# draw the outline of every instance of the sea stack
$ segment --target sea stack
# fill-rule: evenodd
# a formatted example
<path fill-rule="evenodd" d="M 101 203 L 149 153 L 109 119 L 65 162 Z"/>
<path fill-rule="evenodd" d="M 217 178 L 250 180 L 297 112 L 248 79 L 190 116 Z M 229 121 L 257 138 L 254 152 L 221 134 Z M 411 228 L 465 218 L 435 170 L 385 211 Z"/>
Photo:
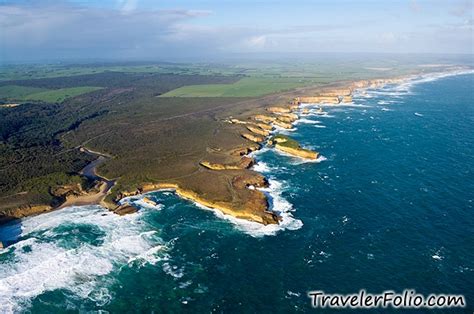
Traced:
<path fill-rule="evenodd" d="M 287 136 L 281 135 L 277 135 L 268 141 L 270 145 L 275 145 L 275 148 L 290 155 L 301 158 L 314 160 L 318 158 L 319 154 L 320 153 L 302 148 L 297 141 Z"/>

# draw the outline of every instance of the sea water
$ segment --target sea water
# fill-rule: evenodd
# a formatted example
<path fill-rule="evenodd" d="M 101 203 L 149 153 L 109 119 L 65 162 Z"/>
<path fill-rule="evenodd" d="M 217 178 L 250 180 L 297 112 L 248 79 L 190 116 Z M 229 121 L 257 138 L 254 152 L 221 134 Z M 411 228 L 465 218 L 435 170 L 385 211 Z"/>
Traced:
<path fill-rule="evenodd" d="M 265 190 L 272 201 L 272 208 L 285 218 L 282 226 L 263 226 L 231 218 L 180 199 L 169 191 L 151 193 L 147 196 L 159 205 L 153 207 L 137 198 L 129 200 L 141 208 L 138 213 L 119 217 L 98 206 L 72 207 L 29 218 L 0 228 L 0 237 L 9 238 L 11 245 L 0 251 L 0 312 L 30 311 L 40 313 L 73 311 L 196 312 L 312 312 L 307 292 L 311 290 L 323 290 L 328 293 L 354 293 L 362 289 L 375 294 L 389 289 L 398 292 L 408 288 L 424 294 L 437 293 L 465 294 L 469 309 L 474 308 L 474 116 L 473 73 L 434 79 L 427 78 L 355 94 L 353 103 L 324 107 L 325 114 L 317 114 L 316 106 L 308 105 L 309 114 L 303 116 L 289 134 L 305 146 L 323 154 L 316 162 L 307 162 L 265 148 L 254 156 L 260 161 L 254 168 L 270 179 L 270 188 Z"/>

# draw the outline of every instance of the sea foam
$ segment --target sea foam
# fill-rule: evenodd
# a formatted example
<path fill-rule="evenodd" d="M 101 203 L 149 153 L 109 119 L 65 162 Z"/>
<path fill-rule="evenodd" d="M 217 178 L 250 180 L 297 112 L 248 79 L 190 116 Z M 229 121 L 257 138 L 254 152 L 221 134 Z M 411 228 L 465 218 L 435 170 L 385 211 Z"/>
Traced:
<path fill-rule="evenodd" d="M 291 213 L 293 209 L 292 205 L 281 195 L 284 190 L 282 183 L 272 179 L 269 179 L 269 188 L 258 188 L 267 195 L 270 205 L 270 210 L 276 213 L 282 220 L 277 224 L 262 225 L 263 224 L 243 219 L 236 218 L 232 216 L 222 213 L 220 210 L 207 207 L 197 203 L 194 203 L 197 207 L 211 211 L 218 217 L 222 219 L 230 222 L 234 225 L 236 229 L 256 238 L 276 235 L 279 231 L 288 230 L 295 230 L 300 229 L 303 225 L 302 221 L 294 218 Z"/>
<path fill-rule="evenodd" d="M 146 224 L 140 222 L 141 214 L 129 215 L 121 217 L 99 206 L 74 206 L 22 220 L 23 239 L 0 252 L 4 260 L 0 265 L 0 312 L 17 312 L 25 310 L 31 300 L 44 292 L 63 288 L 73 295 L 102 305 L 109 299 L 107 287 L 111 285 L 106 281 L 111 278 L 107 276 L 130 261 L 141 260 L 142 264 L 149 260 L 154 263 L 164 246 L 154 230 L 146 230 Z M 68 243 L 63 241 L 64 233 L 60 228 L 71 228 L 68 235 L 74 235 L 82 232 L 74 226 L 91 226 L 101 231 L 102 236 L 101 241 L 90 243 L 83 241 L 77 246 L 68 247 Z"/>

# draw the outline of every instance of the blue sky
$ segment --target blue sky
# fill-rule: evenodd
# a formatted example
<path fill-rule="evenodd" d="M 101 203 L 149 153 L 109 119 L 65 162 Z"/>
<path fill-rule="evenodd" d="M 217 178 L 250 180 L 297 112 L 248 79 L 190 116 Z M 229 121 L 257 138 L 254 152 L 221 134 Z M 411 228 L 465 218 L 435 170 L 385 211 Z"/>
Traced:
<path fill-rule="evenodd" d="M 243 53 L 284 53 L 350 52 L 399 53 L 473 53 L 473 11 L 472 0 L 433 1 L 411 0 L 389 1 L 349 1 L 333 0 L 317 1 L 301 0 L 287 1 L 241 0 L 237 1 L 221 0 L 155 0 L 54 0 L 16 1 L 0 0 L 0 53 L 3 60 L 31 61 L 45 59 L 55 60 L 78 59 L 147 59 L 172 60 L 178 58 L 207 58 Z"/>

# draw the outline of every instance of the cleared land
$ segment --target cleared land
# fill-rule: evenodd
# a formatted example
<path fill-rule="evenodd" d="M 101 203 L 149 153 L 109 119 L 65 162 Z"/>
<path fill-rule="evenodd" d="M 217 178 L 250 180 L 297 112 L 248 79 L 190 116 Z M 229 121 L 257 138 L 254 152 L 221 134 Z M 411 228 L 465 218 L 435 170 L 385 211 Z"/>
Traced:
<path fill-rule="evenodd" d="M 69 98 L 75 97 L 80 95 L 102 89 L 102 87 L 85 86 L 66 88 L 52 89 L 24 86 L 10 85 L 0 86 L 0 99 L 12 101 L 37 101 L 53 103 L 60 103 Z"/>
<path fill-rule="evenodd" d="M 287 90 L 311 84 L 311 80 L 305 80 L 298 78 L 276 78 L 254 77 L 250 77 L 248 78 L 244 78 L 233 84 L 219 84 L 203 85 L 185 86 L 171 91 L 162 95 L 162 97 L 256 97 Z"/>

